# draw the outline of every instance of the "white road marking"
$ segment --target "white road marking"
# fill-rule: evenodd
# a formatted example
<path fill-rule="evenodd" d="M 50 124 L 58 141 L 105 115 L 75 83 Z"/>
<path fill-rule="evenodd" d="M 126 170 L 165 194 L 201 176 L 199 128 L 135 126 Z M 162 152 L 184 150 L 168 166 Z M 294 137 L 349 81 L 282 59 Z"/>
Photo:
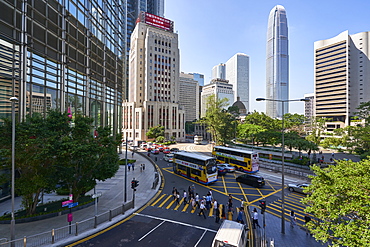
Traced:
<path fill-rule="evenodd" d="M 141 241 L 143 239 L 156 229 L 164 223 L 166 222 L 164 221 L 162 221 L 162 222 L 150 231 L 137 241 Z"/>
<path fill-rule="evenodd" d="M 204 231 L 202 235 L 195 245 L 194 247 L 197 247 L 200 242 L 204 236 L 207 231 Z"/>
<path fill-rule="evenodd" d="M 135 215 L 140 216 L 146 217 L 154 219 L 161 220 L 164 222 L 168 222 L 176 224 L 179 224 L 185 226 L 196 228 L 202 230 L 216 233 L 217 231 L 210 229 L 194 225 L 181 222 L 167 219 L 153 216 L 149 215 L 146 215 L 138 213 L 134 213 Z"/>

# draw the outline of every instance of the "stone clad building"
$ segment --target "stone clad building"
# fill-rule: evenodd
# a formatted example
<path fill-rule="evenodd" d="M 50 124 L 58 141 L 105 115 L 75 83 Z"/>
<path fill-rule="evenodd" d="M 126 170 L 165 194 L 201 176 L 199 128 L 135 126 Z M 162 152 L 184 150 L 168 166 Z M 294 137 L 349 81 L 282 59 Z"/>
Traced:
<path fill-rule="evenodd" d="M 165 127 L 165 138 L 180 141 L 185 140 L 185 111 L 180 108 L 178 103 L 179 87 L 179 61 L 178 34 L 173 32 L 173 22 L 169 20 L 146 12 L 142 12 L 139 17 L 131 38 L 129 81 L 129 101 L 123 103 L 123 132 L 125 137 L 129 140 L 148 140 L 146 134 L 150 128 L 160 125 Z"/>

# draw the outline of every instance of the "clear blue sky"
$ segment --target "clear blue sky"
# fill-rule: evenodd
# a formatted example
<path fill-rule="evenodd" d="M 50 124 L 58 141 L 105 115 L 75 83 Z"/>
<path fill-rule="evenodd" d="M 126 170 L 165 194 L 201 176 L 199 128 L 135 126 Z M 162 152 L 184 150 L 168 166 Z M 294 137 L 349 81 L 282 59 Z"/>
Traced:
<path fill-rule="evenodd" d="M 174 21 L 175 29 L 179 35 L 180 61 L 181 71 L 188 73 L 200 73 L 205 75 L 205 85 L 210 81 L 212 67 L 220 63 L 224 63 L 236 53 L 241 52 L 247 54 L 250 58 L 250 110 L 265 111 L 265 102 L 255 102 L 256 97 L 265 97 L 265 67 L 267 23 L 270 11 L 275 5 L 282 5 L 286 9 L 289 33 L 290 99 L 302 98 L 305 93 L 312 93 L 314 89 L 313 82 L 313 46 L 315 41 L 331 38 L 346 30 L 353 34 L 370 30 L 370 0 L 312 0 L 308 1 L 298 0 L 284 0 L 280 1 L 262 0 L 257 1 L 246 0 L 165 0 L 165 17 Z M 290 112 L 303 114 L 304 110 L 304 102 L 290 102 Z"/>

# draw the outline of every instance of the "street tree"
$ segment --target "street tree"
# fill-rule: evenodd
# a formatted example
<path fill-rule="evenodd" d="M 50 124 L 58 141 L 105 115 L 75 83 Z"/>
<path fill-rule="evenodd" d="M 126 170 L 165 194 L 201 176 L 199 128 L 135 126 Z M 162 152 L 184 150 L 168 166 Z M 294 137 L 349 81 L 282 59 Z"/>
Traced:
<path fill-rule="evenodd" d="M 55 111 L 50 111 L 45 118 L 40 113 L 34 113 L 32 116 L 28 115 L 25 120 L 16 125 L 15 167 L 18 175 L 15 181 L 15 190 L 18 195 L 22 196 L 22 203 L 28 215 L 33 214 L 39 201 L 40 194 L 43 192 L 49 192 L 54 189 L 58 180 L 54 179 L 57 173 L 56 166 L 57 161 L 56 156 L 57 148 L 54 144 L 62 138 L 68 135 L 70 128 L 67 123 L 69 119 L 67 114 L 61 114 Z M 6 159 L 2 160 L 10 167 L 11 153 L 11 120 L 5 120 L 4 125 L 0 127 L 1 135 L 0 134 L 1 155 Z"/>
<path fill-rule="evenodd" d="M 266 129 L 259 125 L 246 123 L 242 123 L 244 124 L 239 124 L 237 128 L 238 136 L 238 140 L 242 141 L 244 143 L 248 143 L 250 140 L 252 143 L 253 146 L 254 144 L 258 134 L 262 132 L 266 131 Z"/>
<path fill-rule="evenodd" d="M 59 181 L 68 187 L 74 196 L 74 201 L 78 201 L 79 197 L 84 194 L 96 185 L 97 180 L 103 181 L 113 176 L 117 171 L 119 167 L 118 163 L 119 159 L 117 152 L 117 148 L 122 137 L 118 135 L 116 137 L 112 136 L 110 126 L 100 127 L 96 128 L 97 135 L 95 138 L 93 134 L 92 118 L 76 115 L 74 119 L 74 124 L 69 135 L 64 137 L 56 143 L 58 150 L 56 158 L 57 162 L 58 175 Z"/>
<path fill-rule="evenodd" d="M 370 157 L 359 162 L 345 161 L 338 160 L 336 165 L 323 169 L 313 164 L 312 169 L 316 175 L 311 176 L 311 184 L 306 191 L 308 193 L 307 197 L 303 198 L 302 202 L 307 205 L 306 212 L 312 214 L 316 220 L 309 222 L 308 227 L 316 239 L 325 242 L 331 242 L 333 246 L 351 246 L 356 247 L 369 246 L 370 240 L 370 209 L 369 205 L 370 197 Z"/>
<path fill-rule="evenodd" d="M 155 139 L 160 136 L 164 136 L 165 128 L 164 126 L 159 125 L 157 126 L 151 127 L 146 134 L 148 138 L 152 138 Z"/>
<path fill-rule="evenodd" d="M 198 121 L 198 123 L 207 125 L 207 131 L 211 133 L 213 140 L 219 145 L 223 145 L 233 139 L 235 135 L 236 127 L 235 121 L 236 121 L 235 115 L 234 115 L 226 110 L 225 109 L 228 104 L 228 100 L 225 98 L 221 99 L 217 99 L 214 95 L 210 95 L 206 100 L 206 113 L 204 117 Z"/>
<path fill-rule="evenodd" d="M 156 142 L 160 142 L 160 143 L 164 141 L 165 139 L 165 137 L 163 136 L 159 136 L 156 138 Z"/>
<path fill-rule="evenodd" d="M 118 160 L 117 147 L 121 136 L 113 137 L 109 126 L 97 128 L 98 136 L 94 138 L 91 118 L 75 115 L 73 125 L 67 113 L 51 110 L 43 117 L 40 113 L 35 113 L 31 116 L 27 116 L 25 120 L 17 124 L 16 131 L 15 163 L 18 176 L 15 182 L 15 190 L 18 195 L 22 196 L 22 203 L 29 215 L 34 213 L 42 192 L 49 192 L 55 189 L 57 184 L 65 185 L 74 195 L 75 201 L 94 186 L 97 180 L 104 180 L 113 176 L 118 169 Z M 0 128 L 1 134 L 0 141 L 1 155 L 6 159 L 2 159 L 9 167 L 11 156 L 11 122 L 7 119 Z"/>
<path fill-rule="evenodd" d="M 306 137 L 306 139 L 314 143 L 318 146 L 319 146 L 321 141 L 321 137 L 325 131 L 326 130 L 325 121 L 326 123 L 326 118 L 320 118 L 318 117 L 314 119 L 313 120 L 310 127 L 311 131 Z"/>
<path fill-rule="evenodd" d="M 284 127 L 285 129 L 289 131 L 293 131 L 297 133 L 301 136 L 303 136 L 305 133 L 304 128 L 306 119 L 304 115 L 299 114 L 295 113 L 296 114 L 286 113 L 284 116 L 284 122 L 285 120 Z"/>
<path fill-rule="evenodd" d="M 359 111 L 354 114 L 359 117 L 365 120 L 365 124 L 368 125 L 370 125 L 370 101 L 366 102 L 362 102 L 357 109 Z"/>
<path fill-rule="evenodd" d="M 258 125 L 267 130 L 277 131 L 281 131 L 281 121 L 276 119 L 274 119 L 262 112 L 263 113 L 260 113 L 256 111 L 255 111 L 248 115 L 247 115 L 244 121 L 244 123 Z"/>

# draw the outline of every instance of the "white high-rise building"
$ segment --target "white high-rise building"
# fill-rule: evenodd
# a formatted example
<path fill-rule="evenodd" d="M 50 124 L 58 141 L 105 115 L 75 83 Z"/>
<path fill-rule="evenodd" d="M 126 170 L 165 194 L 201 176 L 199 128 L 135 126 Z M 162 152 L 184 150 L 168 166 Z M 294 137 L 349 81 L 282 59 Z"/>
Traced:
<path fill-rule="evenodd" d="M 305 103 L 304 108 L 305 106 L 305 113 L 304 115 L 306 119 L 306 122 L 309 123 L 313 120 L 314 114 L 314 93 L 307 93 L 309 94 L 304 94 Z"/>
<path fill-rule="evenodd" d="M 288 43 L 288 29 L 286 12 L 283 6 L 277 4 L 270 12 L 268 22 L 267 41 L 266 64 L 266 98 L 276 100 L 285 100 L 289 99 L 289 66 Z M 275 101 L 266 101 L 266 114 L 271 117 L 276 118 L 282 118 L 282 104 L 284 104 L 284 111 L 285 113 L 289 112 L 289 104 Z"/>
<path fill-rule="evenodd" d="M 224 108 L 228 109 L 227 108 L 233 105 L 234 95 L 233 89 L 233 85 L 229 84 L 227 80 L 219 79 L 213 79 L 210 84 L 204 86 L 201 93 L 201 117 L 205 116 L 207 110 L 206 105 L 207 98 L 211 95 L 215 95 L 216 99 L 220 100 L 226 98 L 228 99 L 228 105 Z"/>
<path fill-rule="evenodd" d="M 129 81 L 129 102 L 123 103 L 123 132 L 129 140 L 148 140 L 146 134 L 150 128 L 160 125 L 165 127 L 165 138 L 170 139 L 174 137 L 177 141 L 181 141 L 185 140 L 185 112 L 178 106 L 179 84 L 179 61 L 178 34 L 173 32 L 173 22 L 167 19 L 147 13 L 142 12 L 139 17 L 138 22 L 131 37 Z"/>
<path fill-rule="evenodd" d="M 226 62 L 226 80 L 230 81 L 228 83 L 233 85 L 234 95 L 233 103 L 239 100 L 243 103 L 247 113 L 249 110 L 249 57 L 245 54 L 241 53 L 237 53 Z"/>
<path fill-rule="evenodd" d="M 199 95 L 200 91 L 200 86 L 198 82 L 192 73 L 185 73 L 181 72 L 180 74 L 179 81 L 179 105 L 182 106 L 185 111 L 185 121 L 193 121 L 196 119 L 198 120 L 200 116 L 200 99 Z"/>
<path fill-rule="evenodd" d="M 226 78 L 226 71 L 225 64 L 221 63 L 217 65 L 212 68 L 212 79 L 220 79 L 225 80 Z"/>
<path fill-rule="evenodd" d="M 328 118 L 328 122 L 333 122 L 327 125 L 328 129 L 333 129 L 350 125 L 351 118 L 357 110 L 356 108 L 362 103 L 370 101 L 370 32 L 365 32 L 349 35 L 347 30 L 332 38 L 314 42 L 314 56 L 315 104 L 315 116 Z"/>

